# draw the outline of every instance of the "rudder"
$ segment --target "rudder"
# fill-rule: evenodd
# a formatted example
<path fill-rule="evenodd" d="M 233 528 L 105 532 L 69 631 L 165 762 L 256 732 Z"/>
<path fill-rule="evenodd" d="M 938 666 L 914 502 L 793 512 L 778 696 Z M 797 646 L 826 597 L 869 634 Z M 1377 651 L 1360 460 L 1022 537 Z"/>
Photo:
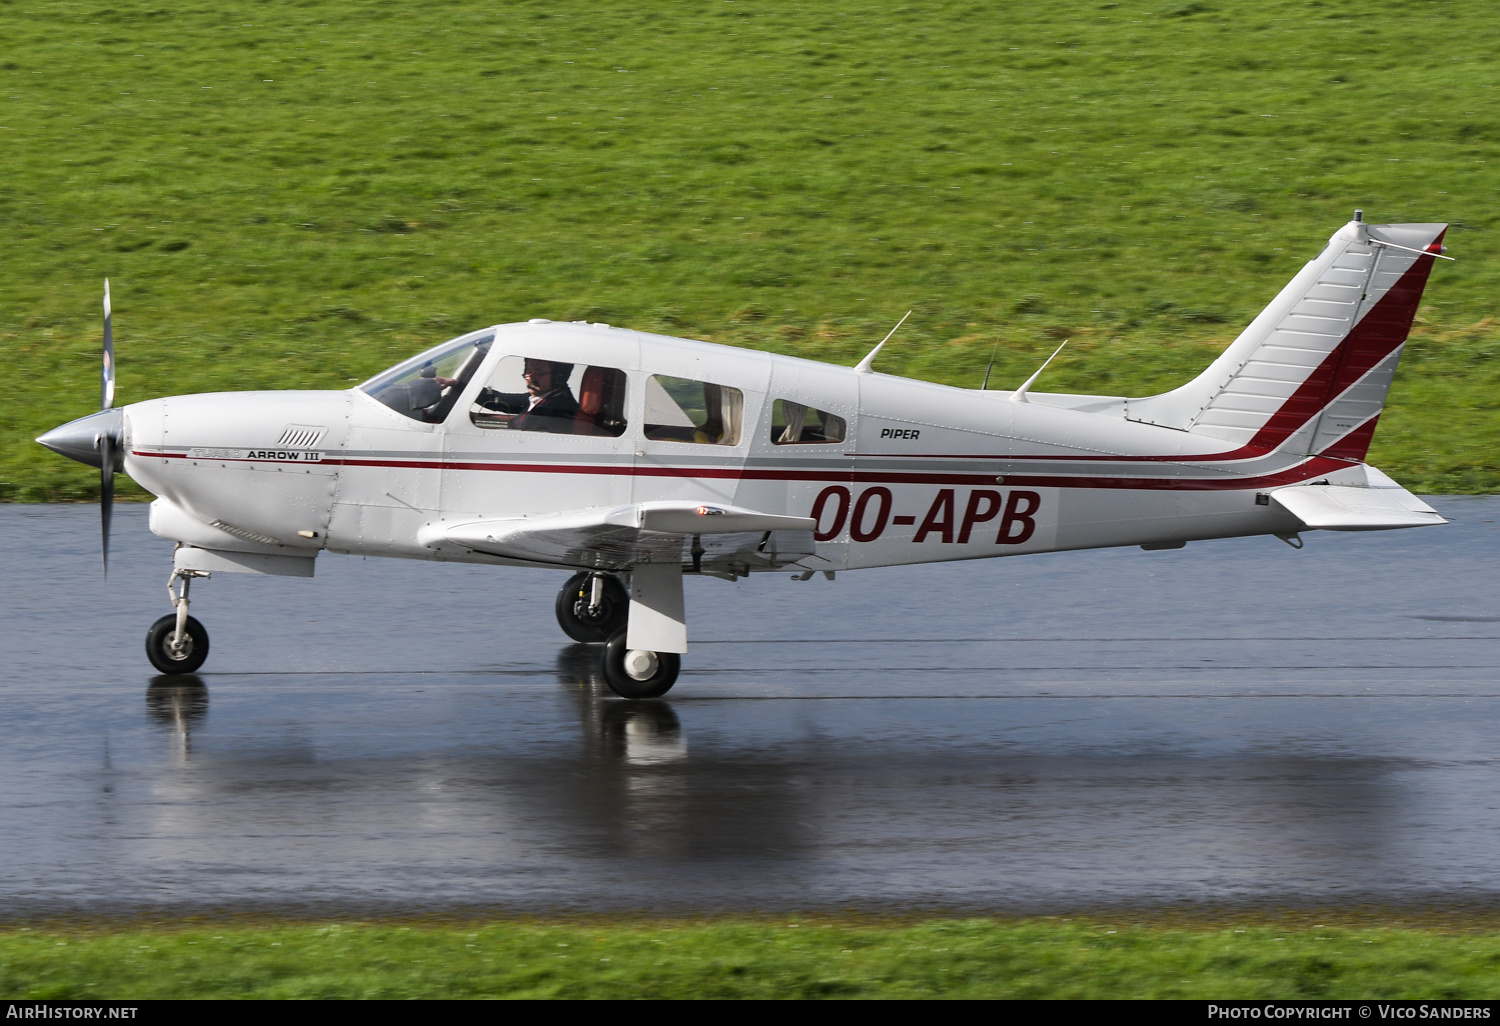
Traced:
<path fill-rule="evenodd" d="M 1127 401 L 1126 418 L 1214 436 L 1249 449 L 1321 454 L 1362 461 L 1367 451 L 1436 253 L 1440 252 L 1446 224 L 1367 225 L 1357 217 L 1343 227 L 1201 376 L 1170 393 Z"/>

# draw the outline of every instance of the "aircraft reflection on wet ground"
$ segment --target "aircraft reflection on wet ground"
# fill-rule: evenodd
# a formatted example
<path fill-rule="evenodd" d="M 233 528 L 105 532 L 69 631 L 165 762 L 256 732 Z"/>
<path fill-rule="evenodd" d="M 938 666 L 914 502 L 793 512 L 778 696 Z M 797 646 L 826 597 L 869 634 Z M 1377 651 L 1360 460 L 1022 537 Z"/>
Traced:
<path fill-rule="evenodd" d="M 156 554 L 127 509 L 109 584 L 96 581 L 90 507 L 0 508 L 3 656 L 0 662 L 0 899 L 13 914 L 143 909 L 575 909 L 972 908 L 1023 911 L 1190 902 L 1494 901 L 1500 814 L 1490 799 L 1500 782 L 1500 635 L 1487 571 L 1500 501 L 1445 500 L 1451 528 L 1379 540 L 1312 536 L 1302 553 L 1260 539 L 1168 553 L 1105 552 L 849 575 L 834 584 L 693 582 L 742 592 L 693 629 L 700 658 L 668 700 L 627 704 L 609 695 L 588 647 L 550 643 L 550 582 L 533 572 L 459 567 L 439 588 L 394 564 L 328 560 L 305 603 L 241 577 L 220 590 L 215 674 L 147 679 L 117 653 L 137 634 L 135 592 L 159 589 Z M 79 595 L 99 595 L 98 618 L 78 619 Z"/>
<path fill-rule="evenodd" d="M 565 684 L 576 684 L 585 749 L 591 757 L 623 762 L 628 765 L 658 765 L 682 760 L 688 753 L 678 717 L 666 701 L 623 703 L 609 700 L 614 697 L 601 689 L 596 648 L 572 643 L 558 651 L 558 679 Z M 174 764 L 185 765 L 192 753 L 191 731 L 194 724 L 208 714 L 209 690 L 202 676 L 195 674 L 176 677 L 161 675 L 152 678 L 146 693 L 146 707 L 152 719 L 172 729 Z"/>

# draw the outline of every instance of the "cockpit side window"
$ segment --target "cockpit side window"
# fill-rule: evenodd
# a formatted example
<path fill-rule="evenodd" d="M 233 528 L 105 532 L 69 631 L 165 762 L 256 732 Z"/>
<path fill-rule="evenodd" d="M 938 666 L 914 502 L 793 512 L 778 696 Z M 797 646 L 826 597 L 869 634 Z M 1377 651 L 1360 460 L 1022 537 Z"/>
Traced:
<path fill-rule="evenodd" d="M 651 440 L 726 445 L 738 445 L 743 419 L 744 399 L 741 390 L 729 386 L 655 374 L 646 380 L 644 437 Z"/>
<path fill-rule="evenodd" d="M 540 431 L 550 433 L 618 437 L 626 428 L 624 410 L 627 380 L 623 371 L 615 368 L 581 365 L 535 357 L 505 356 L 498 361 L 486 387 L 480 390 L 470 408 L 471 423 L 483 429 Z"/>
<path fill-rule="evenodd" d="M 846 436 L 846 423 L 844 419 L 827 412 L 788 400 L 777 399 L 773 404 L 770 440 L 776 445 L 822 443 L 842 443 Z"/>
<path fill-rule="evenodd" d="M 460 394 L 488 353 L 495 334 L 487 330 L 466 335 L 433 348 L 390 369 L 357 387 L 393 410 L 415 420 L 431 423 L 441 422 L 445 418 Z"/>

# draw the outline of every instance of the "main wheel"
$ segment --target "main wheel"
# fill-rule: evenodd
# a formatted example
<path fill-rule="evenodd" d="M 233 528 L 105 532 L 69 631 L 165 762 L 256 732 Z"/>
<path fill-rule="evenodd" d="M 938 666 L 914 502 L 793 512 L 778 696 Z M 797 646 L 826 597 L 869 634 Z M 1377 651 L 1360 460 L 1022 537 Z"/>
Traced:
<path fill-rule="evenodd" d="M 186 618 L 185 632 L 187 636 L 179 650 L 175 652 L 170 648 L 169 641 L 176 628 L 176 613 L 163 616 L 151 626 L 146 637 L 146 653 L 153 666 L 162 673 L 175 675 L 192 673 L 202 666 L 209 652 L 209 639 L 206 630 L 199 621 L 190 616 Z"/>
<path fill-rule="evenodd" d="M 626 699 L 647 699 L 660 697 L 668 692 L 676 681 L 680 668 L 680 655 L 676 653 L 650 652 L 642 650 L 628 650 L 626 643 L 627 631 L 622 628 L 610 637 L 601 654 L 601 668 L 606 682 L 612 691 Z"/>
<path fill-rule="evenodd" d="M 603 575 L 603 592 L 597 612 L 590 616 L 591 573 L 581 572 L 571 578 L 559 593 L 555 603 L 555 612 L 560 628 L 573 640 L 586 643 L 605 642 L 617 631 L 624 627 L 628 617 L 629 597 L 619 579 L 610 574 Z"/>

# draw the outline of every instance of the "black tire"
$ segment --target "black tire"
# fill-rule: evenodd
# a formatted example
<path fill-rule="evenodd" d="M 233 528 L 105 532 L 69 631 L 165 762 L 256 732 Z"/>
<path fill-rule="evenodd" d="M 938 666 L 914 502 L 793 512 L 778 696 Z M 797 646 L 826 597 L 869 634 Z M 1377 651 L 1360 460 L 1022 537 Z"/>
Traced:
<path fill-rule="evenodd" d="M 146 637 L 146 653 L 152 665 L 163 674 L 176 675 L 193 673 L 202 666 L 209 652 L 209 637 L 201 623 L 191 616 L 187 618 L 185 627 L 187 635 L 185 650 L 179 656 L 170 651 L 168 644 L 171 635 L 176 629 L 176 613 L 163 616 L 151 626 Z"/>
<path fill-rule="evenodd" d="M 659 663 L 654 674 L 643 680 L 637 680 L 626 672 L 624 662 L 628 650 L 626 644 L 627 631 L 622 628 L 610 637 L 601 654 L 601 668 L 606 682 L 610 689 L 623 698 L 635 700 L 657 698 L 666 694 L 674 684 L 679 674 L 681 659 L 678 653 L 654 653 Z"/>
<path fill-rule="evenodd" d="M 586 643 L 602 643 L 624 627 L 628 619 L 629 596 L 617 577 L 611 574 L 604 575 L 603 595 L 597 616 L 589 616 L 590 573 L 581 572 L 571 577 L 558 595 L 555 604 L 555 611 L 558 622 L 565 634 L 576 641 Z"/>

